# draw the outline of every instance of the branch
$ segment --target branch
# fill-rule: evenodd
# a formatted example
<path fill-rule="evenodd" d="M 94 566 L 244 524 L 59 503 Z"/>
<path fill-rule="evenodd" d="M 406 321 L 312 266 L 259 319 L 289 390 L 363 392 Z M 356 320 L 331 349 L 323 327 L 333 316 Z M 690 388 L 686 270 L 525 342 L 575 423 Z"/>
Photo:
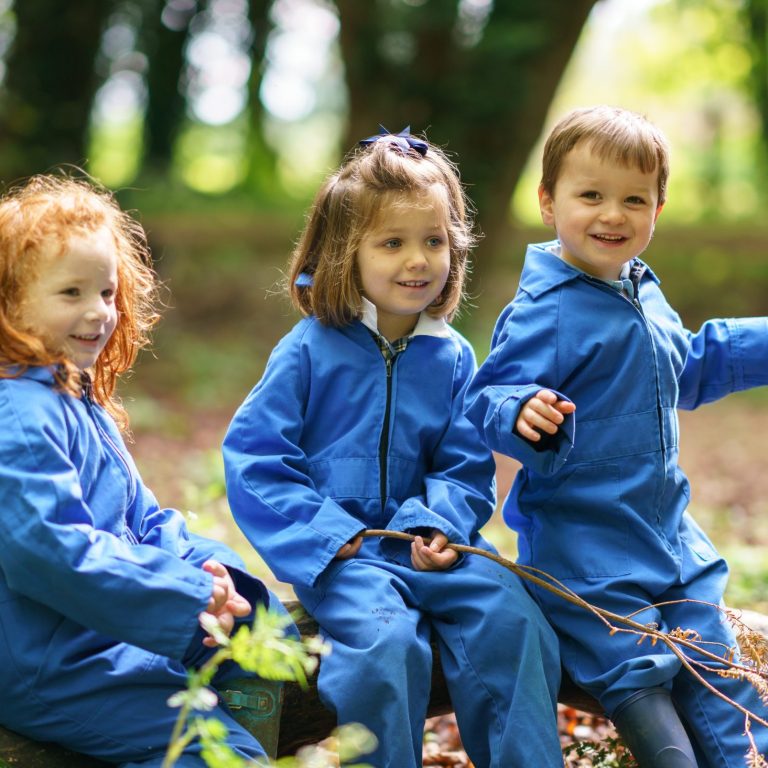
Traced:
<path fill-rule="evenodd" d="M 768 728 L 768 721 L 745 708 L 722 693 L 704 678 L 696 667 L 718 674 L 723 674 L 701 662 L 690 659 L 679 646 L 692 650 L 706 659 L 730 667 L 731 674 L 754 684 L 755 675 L 765 684 L 766 674 L 759 669 L 752 669 L 705 650 L 682 634 L 672 634 L 660 631 L 651 625 L 642 624 L 630 618 L 640 612 L 638 610 L 629 616 L 622 616 L 589 603 L 556 579 L 545 572 L 530 566 L 522 566 L 494 553 L 475 547 L 448 542 L 447 547 L 461 553 L 479 555 L 495 562 L 526 580 L 590 612 L 606 625 L 611 635 L 620 632 L 641 635 L 639 643 L 647 636 L 653 644 L 660 640 L 678 658 L 683 666 L 703 685 L 714 694 L 740 711 L 747 717 Z M 388 537 L 413 542 L 416 536 L 402 532 L 369 528 L 361 533 L 361 537 Z M 625 624 L 628 629 L 616 626 L 616 624 Z M 707 603 L 720 612 L 720 607 Z M 659 607 L 650 604 L 648 608 Z M 424 538 L 426 544 L 431 540 Z"/>

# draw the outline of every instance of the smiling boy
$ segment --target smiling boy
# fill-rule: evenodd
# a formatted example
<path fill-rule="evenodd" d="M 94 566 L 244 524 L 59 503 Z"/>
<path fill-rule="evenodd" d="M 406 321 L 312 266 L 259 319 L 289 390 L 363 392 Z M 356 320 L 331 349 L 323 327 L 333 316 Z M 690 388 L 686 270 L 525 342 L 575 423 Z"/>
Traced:
<path fill-rule="evenodd" d="M 529 246 L 517 296 L 502 312 L 494 332 L 491 352 L 467 392 L 466 411 L 491 448 L 523 463 L 504 506 L 504 520 L 518 532 L 519 562 L 547 572 L 592 604 L 668 632 L 678 627 L 694 630 L 721 652 L 737 646 L 733 631 L 710 604 L 720 605 L 728 574 L 726 563 L 688 513 L 689 483 L 678 466 L 678 407 L 691 409 L 736 391 L 768 383 L 768 323 L 765 318 L 710 320 L 695 334 L 685 329 L 660 290 L 658 279 L 639 257 L 649 243 L 666 198 L 669 146 L 660 131 L 640 115 L 609 106 L 571 111 L 555 126 L 545 145 L 539 199 L 543 223 L 556 229 L 556 241 Z M 599 700 L 642 766 L 681 768 L 688 766 L 743 766 L 747 747 L 743 714 L 693 678 L 669 649 L 623 632 L 613 634 L 592 614 L 548 592 L 535 589 L 535 596 L 559 634 L 563 664 L 575 681 Z M 764 718 L 766 711 L 752 687 L 742 681 L 707 674 L 707 680 L 721 693 Z M 768 750 L 768 729 L 754 725 L 753 733 L 760 755 Z"/>

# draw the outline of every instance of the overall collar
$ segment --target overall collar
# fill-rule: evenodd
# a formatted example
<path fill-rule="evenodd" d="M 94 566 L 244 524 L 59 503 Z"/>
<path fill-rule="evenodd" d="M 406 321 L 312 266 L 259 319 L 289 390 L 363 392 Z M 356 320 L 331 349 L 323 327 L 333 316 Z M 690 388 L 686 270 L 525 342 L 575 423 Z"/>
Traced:
<path fill-rule="evenodd" d="M 559 239 L 547 242 L 529 245 L 526 252 L 525 265 L 520 281 L 520 288 L 530 295 L 535 299 L 549 291 L 574 280 L 589 278 L 585 273 L 562 260 L 557 254 L 560 244 Z M 642 268 L 643 272 L 642 279 L 650 279 L 659 284 L 659 280 L 649 267 L 641 260 L 636 258 L 631 263 L 631 269 Z"/>

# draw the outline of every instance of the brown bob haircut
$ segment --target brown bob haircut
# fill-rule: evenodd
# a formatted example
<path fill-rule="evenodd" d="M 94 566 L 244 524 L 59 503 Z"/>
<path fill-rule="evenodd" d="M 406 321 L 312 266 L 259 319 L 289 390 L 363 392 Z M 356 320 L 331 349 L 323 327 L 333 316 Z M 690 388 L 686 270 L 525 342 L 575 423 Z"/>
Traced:
<path fill-rule="evenodd" d="M 59 351 L 47 349 L 42 339 L 20 327 L 19 318 L 27 287 L 45 267 L 43 256 L 63 254 L 71 239 L 90 235 L 102 229 L 108 230 L 114 240 L 118 257 L 118 284 L 115 298 L 119 323 L 91 371 L 94 399 L 107 409 L 123 429 L 127 429 L 127 414 L 114 396 L 118 376 L 132 367 L 139 350 L 147 344 L 149 331 L 159 317 L 156 308 L 158 299 L 156 278 L 150 264 L 150 256 L 144 229 L 129 215 L 121 210 L 111 193 L 88 181 L 55 175 L 38 175 L 11 189 L 0 200 L 0 378 L 16 377 L 30 366 L 46 366 L 52 368 L 61 389 L 79 398 L 82 388 L 81 377 L 76 366 Z"/>
<path fill-rule="evenodd" d="M 389 136 L 384 135 L 370 145 L 354 148 L 345 158 L 339 170 L 326 179 L 316 195 L 305 226 L 290 261 L 287 289 L 293 303 L 303 315 L 314 315 L 324 324 L 336 327 L 347 325 L 362 315 L 362 298 L 356 260 L 359 245 L 366 232 L 373 226 L 383 205 L 388 204 L 418 205 L 418 196 L 430 196 L 430 202 L 437 198 L 444 205 L 450 252 L 449 276 L 442 294 L 426 311 L 432 316 L 451 320 L 462 302 L 470 248 L 475 244 L 470 202 L 466 196 L 456 167 L 441 149 L 428 143 L 425 156 L 411 148 L 405 151 Z M 300 275 L 311 276 L 311 285 L 296 285 Z"/>
<path fill-rule="evenodd" d="M 546 142 L 543 153 L 541 186 L 549 195 L 553 196 L 564 158 L 578 144 L 584 143 L 603 161 L 615 162 L 626 167 L 637 167 L 644 173 L 658 172 L 658 205 L 665 203 L 669 170 L 669 146 L 663 133 L 642 115 L 620 108 L 601 105 L 593 107 L 575 109 L 566 115 L 555 125 Z"/>

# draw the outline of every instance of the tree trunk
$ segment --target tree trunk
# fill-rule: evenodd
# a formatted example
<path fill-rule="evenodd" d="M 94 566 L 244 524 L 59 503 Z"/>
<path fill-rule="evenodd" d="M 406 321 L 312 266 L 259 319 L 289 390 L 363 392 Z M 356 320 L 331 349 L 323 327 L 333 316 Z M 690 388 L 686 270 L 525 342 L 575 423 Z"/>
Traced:
<path fill-rule="evenodd" d="M 0 174 L 4 183 L 34 173 L 47 171 L 64 163 L 86 165 L 88 133 L 93 97 L 101 79 L 95 74 L 95 62 L 104 25 L 114 4 L 109 0 L 85 0 L 63 3 L 58 0 L 18 0 L 14 5 L 17 29 L 7 62 L 8 69 L 0 118 Z"/>
<path fill-rule="evenodd" d="M 275 152 L 266 141 L 264 133 L 264 111 L 260 93 L 265 65 L 266 52 L 269 35 L 273 28 L 271 17 L 272 0 L 249 0 L 249 18 L 252 30 L 251 59 L 251 70 L 248 93 L 249 127 L 246 185 L 260 196 L 274 195 L 279 188 L 277 181 L 277 160 Z"/>
<path fill-rule="evenodd" d="M 478 223 L 485 236 L 478 249 L 477 272 L 506 256 L 510 227 L 509 208 L 514 189 L 542 129 L 550 103 L 589 14 L 597 0 L 539 0 L 496 0 L 475 42 L 461 38 L 457 2 L 430 0 L 419 4 L 361 3 L 356 0 L 336 0 L 341 22 L 341 42 L 351 107 L 347 145 L 375 132 L 379 123 L 395 132 L 410 124 L 414 132 L 427 131 L 429 138 L 457 155 L 461 175 L 478 210 Z"/>
<path fill-rule="evenodd" d="M 143 0 L 144 19 L 141 28 L 141 44 L 148 58 L 147 91 L 147 105 L 145 119 L 145 140 L 143 165 L 153 176 L 168 173 L 173 156 L 174 145 L 185 113 L 186 100 L 180 89 L 184 64 L 184 51 L 188 36 L 189 24 L 197 10 L 197 3 L 185 5 L 167 3 L 163 0 Z"/>

